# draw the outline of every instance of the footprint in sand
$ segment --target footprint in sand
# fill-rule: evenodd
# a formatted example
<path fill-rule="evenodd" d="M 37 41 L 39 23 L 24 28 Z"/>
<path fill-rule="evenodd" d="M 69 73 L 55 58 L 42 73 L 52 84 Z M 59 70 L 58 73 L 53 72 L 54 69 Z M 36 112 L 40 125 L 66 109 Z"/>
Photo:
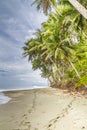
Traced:
<path fill-rule="evenodd" d="M 85 129 L 84 125 L 82 128 L 83 129 Z"/>

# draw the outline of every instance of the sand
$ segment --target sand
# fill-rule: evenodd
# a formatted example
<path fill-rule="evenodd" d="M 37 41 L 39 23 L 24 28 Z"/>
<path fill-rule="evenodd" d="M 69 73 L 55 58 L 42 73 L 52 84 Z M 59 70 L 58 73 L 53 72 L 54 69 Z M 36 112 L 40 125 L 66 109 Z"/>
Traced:
<path fill-rule="evenodd" d="M 83 130 L 81 129 L 87 130 L 87 98 L 79 94 L 77 95 L 72 95 L 61 90 L 52 88 L 45 88 L 41 89 L 37 89 L 22 91 L 5 92 L 6 95 L 12 98 L 13 99 L 6 104 L 0 105 L 0 130 Z"/>

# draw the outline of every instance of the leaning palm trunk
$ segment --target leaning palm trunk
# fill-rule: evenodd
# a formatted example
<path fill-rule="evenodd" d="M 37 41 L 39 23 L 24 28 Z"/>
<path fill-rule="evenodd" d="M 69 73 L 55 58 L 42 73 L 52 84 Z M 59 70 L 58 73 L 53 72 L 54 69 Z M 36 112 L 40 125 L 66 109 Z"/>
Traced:
<path fill-rule="evenodd" d="M 77 0 L 69 0 L 69 1 L 76 9 L 77 10 L 78 10 L 81 15 L 85 18 L 87 19 L 87 11 L 85 7 L 80 4 Z"/>
<path fill-rule="evenodd" d="M 79 73 L 73 63 L 72 63 L 70 59 L 68 59 L 70 64 L 74 70 L 78 77 L 78 78 L 82 78 L 81 77 Z"/>

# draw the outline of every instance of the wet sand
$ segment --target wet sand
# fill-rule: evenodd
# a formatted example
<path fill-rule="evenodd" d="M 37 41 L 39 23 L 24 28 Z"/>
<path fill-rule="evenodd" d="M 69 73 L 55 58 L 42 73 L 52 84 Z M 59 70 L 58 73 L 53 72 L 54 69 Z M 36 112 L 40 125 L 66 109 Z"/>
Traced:
<path fill-rule="evenodd" d="M 72 95 L 66 92 L 66 93 L 62 90 L 51 88 L 45 88 L 41 89 L 25 90 L 17 91 L 5 92 L 5 96 L 6 95 L 12 98 L 13 99 L 6 104 L 0 105 L 0 130 L 83 130 L 81 129 L 87 130 L 87 98 L 79 94 L 80 95 Z"/>

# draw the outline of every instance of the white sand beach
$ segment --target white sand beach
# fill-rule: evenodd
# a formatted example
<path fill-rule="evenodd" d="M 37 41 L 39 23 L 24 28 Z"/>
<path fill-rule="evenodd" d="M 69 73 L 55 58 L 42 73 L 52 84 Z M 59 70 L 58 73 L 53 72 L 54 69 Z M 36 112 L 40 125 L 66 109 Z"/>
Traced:
<path fill-rule="evenodd" d="M 66 93 L 62 90 L 51 88 L 45 88 L 41 89 L 25 90 L 17 91 L 13 91 L 5 92 L 5 96 L 6 95 L 12 98 L 8 103 L 0 105 L 0 130 L 83 130 L 81 129 L 87 130 L 87 98 L 79 94 L 73 95 Z"/>

